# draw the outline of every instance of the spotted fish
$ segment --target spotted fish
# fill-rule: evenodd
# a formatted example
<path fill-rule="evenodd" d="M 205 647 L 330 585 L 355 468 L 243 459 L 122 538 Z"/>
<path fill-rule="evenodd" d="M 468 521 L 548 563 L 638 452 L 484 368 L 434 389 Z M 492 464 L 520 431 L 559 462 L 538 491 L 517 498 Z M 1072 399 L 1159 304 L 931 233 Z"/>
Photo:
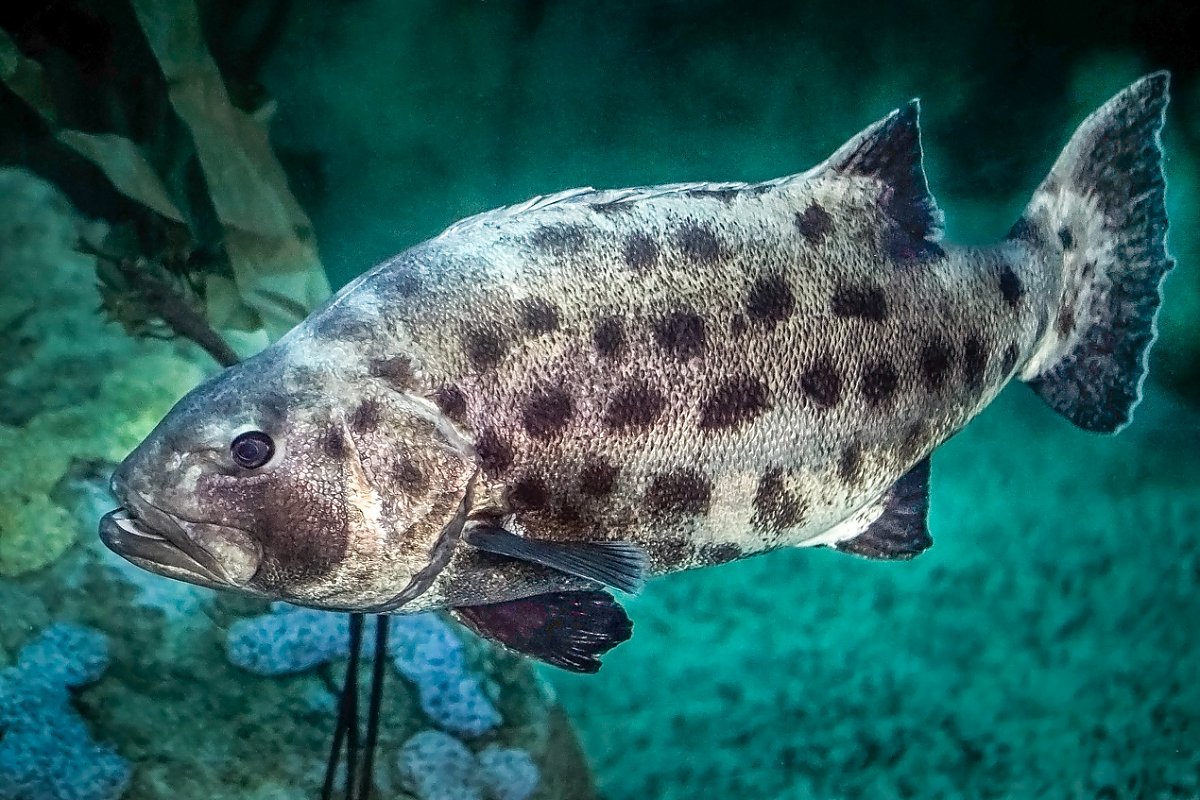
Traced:
<path fill-rule="evenodd" d="M 134 563 L 174 578 L 315 607 L 388 613 L 444 608 L 485 637 L 571 670 L 595 671 L 604 652 L 629 637 L 632 625 L 608 588 L 634 592 L 647 577 L 731 561 L 789 546 L 824 546 L 873 559 L 908 559 L 926 550 L 930 453 L 983 409 L 1011 379 L 1021 380 L 1080 428 L 1111 433 L 1126 424 L 1139 398 L 1163 279 L 1169 269 L 1160 138 L 1168 92 L 1168 74 L 1158 72 L 1130 85 L 1082 123 L 1004 241 L 990 247 L 953 247 L 940 242 L 941 216 L 923 174 L 916 101 L 888 114 L 808 172 L 759 183 L 694 183 L 622 190 L 575 189 L 472 217 L 367 272 L 273 346 L 194 389 L 117 469 L 112 486 L 121 505 L 100 526 L 104 542 Z"/>

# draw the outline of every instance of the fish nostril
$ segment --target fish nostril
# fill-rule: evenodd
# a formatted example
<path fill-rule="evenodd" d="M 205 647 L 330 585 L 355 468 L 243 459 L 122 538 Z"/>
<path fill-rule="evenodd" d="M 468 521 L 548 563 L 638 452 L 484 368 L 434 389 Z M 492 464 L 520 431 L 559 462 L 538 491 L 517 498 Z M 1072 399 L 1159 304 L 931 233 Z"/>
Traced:
<path fill-rule="evenodd" d="M 110 492 L 117 501 L 125 506 L 128 489 L 128 485 L 127 462 L 124 462 L 115 469 L 110 478 L 109 485 Z"/>

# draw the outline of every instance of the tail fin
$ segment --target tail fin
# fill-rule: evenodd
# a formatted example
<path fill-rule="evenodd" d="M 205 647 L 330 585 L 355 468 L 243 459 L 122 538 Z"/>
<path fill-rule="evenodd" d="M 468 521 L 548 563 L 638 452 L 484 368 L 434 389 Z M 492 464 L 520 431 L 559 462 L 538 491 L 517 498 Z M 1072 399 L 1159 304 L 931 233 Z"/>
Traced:
<path fill-rule="evenodd" d="M 1164 277 L 1174 265 L 1166 250 L 1167 223 L 1160 137 L 1168 97 L 1169 73 L 1158 72 L 1140 79 L 1107 102 L 1080 125 L 1009 235 L 1037 246 L 1051 268 L 1061 267 L 1061 295 L 1049 313 L 1044 336 L 1020 374 L 1049 405 L 1083 429 L 1113 433 L 1127 424 L 1140 398 Z"/>

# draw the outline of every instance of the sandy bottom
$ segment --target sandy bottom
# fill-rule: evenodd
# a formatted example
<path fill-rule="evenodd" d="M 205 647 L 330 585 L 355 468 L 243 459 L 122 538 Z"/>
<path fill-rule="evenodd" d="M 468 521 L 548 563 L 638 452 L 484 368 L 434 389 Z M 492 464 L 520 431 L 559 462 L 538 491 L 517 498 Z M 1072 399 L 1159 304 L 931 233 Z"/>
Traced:
<path fill-rule="evenodd" d="M 1200 548 L 1200 416 L 1177 409 L 1151 387 L 1133 426 L 1114 439 L 1076 431 L 1020 386 L 1010 388 L 983 416 L 934 455 L 931 524 L 936 546 L 913 563 L 874 563 L 828 551 L 782 551 L 733 565 L 661 579 L 628 603 L 636 624 L 633 641 L 613 652 L 596 678 L 550 674 L 594 761 L 606 798 L 1200 797 Z"/>

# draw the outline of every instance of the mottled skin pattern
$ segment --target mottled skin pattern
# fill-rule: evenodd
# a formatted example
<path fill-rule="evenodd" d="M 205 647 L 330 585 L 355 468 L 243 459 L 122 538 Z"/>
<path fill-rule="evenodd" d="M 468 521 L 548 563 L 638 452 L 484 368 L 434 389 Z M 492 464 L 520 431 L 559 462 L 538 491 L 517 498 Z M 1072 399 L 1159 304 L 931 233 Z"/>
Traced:
<path fill-rule="evenodd" d="M 482 472 L 471 514 L 540 539 L 628 539 L 646 547 L 654 574 L 718 563 L 783 545 L 827 544 L 854 536 L 873 518 L 880 493 L 990 401 L 1031 351 L 1056 301 L 1057 284 L 1031 248 L 1018 240 L 988 249 L 948 248 L 898 232 L 885 200 L 892 188 L 873 177 L 844 176 L 820 166 L 808 174 L 757 185 L 666 187 L 626 192 L 574 192 L 470 220 L 374 269 L 310 322 L 283 347 L 321 349 L 332 334 L 361 349 L 360 363 L 406 356 L 410 367 L 400 388 L 438 402 L 473 447 Z M 438 594 L 483 596 L 459 581 L 439 581 L 425 601 L 439 603 Z"/>
<path fill-rule="evenodd" d="M 268 350 L 193 391 L 121 466 L 113 486 L 125 510 L 101 525 L 108 544 L 142 566 L 179 578 L 322 607 L 390 611 L 487 604 L 596 585 L 549 568 L 477 550 L 465 540 L 480 528 L 557 542 L 624 541 L 644 549 L 651 575 L 716 564 L 783 546 L 829 545 L 875 557 L 907 558 L 924 548 L 925 458 L 1019 376 L 1079 426 L 1110 432 L 1126 422 L 1139 395 L 1162 279 L 1169 267 L 1159 141 L 1168 80 L 1162 72 L 1137 82 L 1085 121 L 1005 241 L 987 249 L 940 245 L 939 216 L 922 171 L 915 102 L 873 125 L 808 173 L 757 184 L 694 184 L 613 191 L 573 190 L 471 218 L 368 272 Z M 270 460 L 249 466 L 233 463 L 230 442 L 249 429 L 276 442 Z M 621 641 L 629 635 L 620 618 L 597 611 L 580 642 Z"/>

